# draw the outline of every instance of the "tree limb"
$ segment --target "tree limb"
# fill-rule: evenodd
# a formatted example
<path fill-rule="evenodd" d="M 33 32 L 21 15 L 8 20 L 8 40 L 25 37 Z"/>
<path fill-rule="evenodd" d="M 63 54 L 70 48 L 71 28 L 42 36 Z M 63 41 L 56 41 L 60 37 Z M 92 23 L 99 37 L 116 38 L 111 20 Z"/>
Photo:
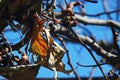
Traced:
<path fill-rule="evenodd" d="M 75 15 L 75 16 L 78 22 L 88 25 L 94 25 L 107 26 L 111 26 L 111 24 L 114 25 L 115 28 L 120 29 L 120 23 L 116 21 L 110 20 L 103 20 L 92 18 L 88 18 L 87 16 L 83 16 L 76 14 Z M 56 13 L 56 17 L 61 18 L 62 18 L 62 13 Z"/>
<path fill-rule="evenodd" d="M 103 20 L 92 18 L 84 17 L 76 14 L 75 16 L 78 21 L 84 24 L 93 25 L 107 26 L 111 26 L 112 23 L 114 26 L 115 27 L 119 29 L 120 29 L 120 23 L 116 21 L 110 20 Z"/>
<path fill-rule="evenodd" d="M 40 66 L 39 64 L 19 65 L 18 66 L 13 66 L 13 67 L 0 67 L 0 73 L 2 76 L 10 80 L 35 80 L 36 76 L 38 74 L 38 70 L 39 70 Z M 21 76 L 23 76 L 21 77 Z M 30 73 L 30 74 L 29 73 Z M 29 74 L 29 75 L 28 74 Z"/>
<path fill-rule="evenodd" d="M 13 50 L 14 52 L 14 50 L 18 50 L 28 42 L 29 42 L 29 41 L 31 37 L 31 30 L 29 30 L 26 34 L 24 38 L 19 42 L 11 46 Z"/>
<path fill-rule="evenodd" d="M 56 30 L 55 28 L 56 33 L 58 33 L 64 35 L 74 42 L 74 41 L 79 42 L 80 39 L 83 43 L 81 44 L 85 43 L 83 44 L 87 45 L 93 50 L 100 56 L 106 59 L 109 63 L 110 64 L 114 65 L 119 62 L 119 56 L 115 54 L 108 52 L 102 48 L 99 44 L 87 36 L 82 36 L 77 34 L 79 38 L 79 41 L 77 37 L 76 39 L 76 37 L 69 29 L 65 29 L 65 26 L 64 29 L 60 29 L 59 27 L 61 26 L 57 26 Z"/>
<path fill-rule="evenodd" d="M 95 50 L 96 53 L 99 53 L 97 54 L 105 58 L 114 58 L 119 57 L 117 55 L 110 53 L 106 51 L 100 46 L 98 45 L 100 44 L 98 44 L 94 41 L 88 37 L 86 36 L 80 36 L 79 34 L 79 37 L 84 43 L 88 45 L 94 50 Z"/>

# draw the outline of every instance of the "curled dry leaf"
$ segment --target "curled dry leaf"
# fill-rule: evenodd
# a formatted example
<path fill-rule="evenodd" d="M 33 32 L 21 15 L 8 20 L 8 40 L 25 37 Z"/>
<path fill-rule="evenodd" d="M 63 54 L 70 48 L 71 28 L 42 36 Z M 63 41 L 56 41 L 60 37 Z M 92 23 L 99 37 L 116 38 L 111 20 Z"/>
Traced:
<path fill-rule="evenodd" d="M 60 71 L 65 73 L 67 74 L 69 74 L 73 71 L 69 70 L 71 71 L 66 71 L 65 69 L 65 65 L 62 61 L 62 59 L 64 55 L 65 51 L 60 45 L 56 43 L 50 34 L 50 30 L 49 29 L 45 29 L 43 26 L 44 22 L 44 20 L 39 20 L 41 19 L 36 16 L 37 17 L 36 19 L 36 23 L 33 27 L 32 38 L 30 50 L 33 54 L 37 54 L 39 57 L 38 56 L 38 61 L 35 63 L 38 63 L 45 67 L 55 71 L 56 74 L 56 71 Z M 43 34 L 45 35 L 42 35 Z"/>
<path fill-rule="evenodd" d="M 39 20 L 38 18 L 36 19 L 37 23 L 34 25 L 32 31 L 33 29 L 32 34 L 32 38 L 30 50 L 32 52 L 35 54 L 37 54 L 41 56 L 46 57 L 48 52 L 48 48 L 47 44 L 45 40 L 40 32 L 44 30 L 43 29 L 44 20 Z"/>

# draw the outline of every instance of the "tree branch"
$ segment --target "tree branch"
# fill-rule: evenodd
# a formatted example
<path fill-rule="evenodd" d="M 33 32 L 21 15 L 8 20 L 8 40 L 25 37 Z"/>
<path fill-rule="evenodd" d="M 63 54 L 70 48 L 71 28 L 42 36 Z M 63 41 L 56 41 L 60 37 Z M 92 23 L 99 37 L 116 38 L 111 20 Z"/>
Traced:
<path fill-rule="evenodd" d="M 29 41 L 31 37 L 31 30 L 29 30 L 26 34 L 24 38 L 19 42 L 14 45 L 11 46 L 13 50 L 18 50 L 28 42 L 29 42 Z"/>
<path fill-rule="evenodd" d="M 94 25 L 107 26 L 111 26 L 111 24 L 114 25 L 115 28 L 120 29 L 120 23 L 116 21 L 110 20 L 103 20 L 92 18 L 88 18 L 87 16 L 83 16 L 76 14 L 75 15 L 75 16 L 78 22 L 88 25 Z M 58 18 L 62 18 L 62 16 L 63 18 L 62 13 L 56 13 L 56 17 Z"/>
<path fill-rule="evenodd" d="M 55 26 L 54 29 L 55 27 L 55 32 L 66 36 L 68 38 L 74 42 L 74 41 L 79 42 L 80 42 L 80 39 L 83 43 L 81 44 L 85 43 L 83 44 L 90 46 L 88 47 L 92 47 L 90 48 L 95 51 L 98 55 L 104 58 L 108 61 L 110 62 L 108 63 L 113 65 L 119 62 L 119 56 L 112 53 L 108 52 L 102 48 L 99 44 L 87 36 L 83 36 L 79 35 L 78 38 L 79 36 L 79 41 L 77 37 L 76 39 L 76 37 L 69 29 L 65 29 L 65 26 L 64 29 L 58 27 L 62 27 L 61 26 L 57 26 L 57 29 Z"/>
<path fill-rule="evenodd" d="M 37 73 L 38 75 L 38 71 L 40 67 L 40 65 L 38 64 L 30 64 L 28 65 L 21 65 L 10 67 L 0 67 L 0 75 L 1 75 L 6 78 L 10 80 L 35 80 Z"/>
<path fill-rule="evenodd" d="M 97 54 L 105 58 L 114 58 L 119 57 L 117 55 L 110 53 L 106 51 L 100 46 L 98 45 L 100 44 L 98 44 L 94 41 L 88 37 L 86 36 L 80 36 L 79 34 L 79 37 L 84 43 L 88 45 L 94 50 L 95 50 L 96 53 L 99 53 Z"/>
<path fill-rule="evenodd" d="M 78 21 L 84 24 L 93 25 L 107 26 L 111 26 L 112 23 L 114 26 L 115 27 L 118 29 L 120 29 L 120 23 L 116 21 L 110 20 L 103 20 L 92 18 L 84 17 L 76 14 L 75 16 Z"/>

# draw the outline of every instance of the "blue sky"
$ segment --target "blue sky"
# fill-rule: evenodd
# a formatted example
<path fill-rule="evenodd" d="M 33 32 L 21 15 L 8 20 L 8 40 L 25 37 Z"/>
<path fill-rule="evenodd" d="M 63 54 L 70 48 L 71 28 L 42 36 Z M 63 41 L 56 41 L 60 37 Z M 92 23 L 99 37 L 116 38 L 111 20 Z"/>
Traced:
<path fill-rule="evenodd" d="M 67 43 L 67 46 L 69 50 L 71 57 L 72 61 L 71 59 L 73 65 L 74 65 L 75 68 L 77 66 L 76 63 L 79 62 L 82 64 L 88 65 L 95 64 L 96 64 L 90 55 L 86 50 L 86 49 L 82 47 L 78 44 L 75 44 Z M 88 25 L 87 27 L 98 40 L 107 39 L 109 41 L 111 41 L 111 37 L 112 38 L 110 29 L 106 27 L 104 29 L 103 26 L 99 26 L 95 27 L 97 26 Z M 103 12 L 102 4 L 100 4 L 102 0 L 99 0 L 98 3 L 94 4 L 92 3 L 86 2 L 85 7 L 86 12 L 89 14 L 94 14 L 98 13 Z M 49 77 L 53 77 L 54 76 L 54 72 L 46 68 L 42 67 L 41 67 L 39 71 L 39 73 L 37 77 L 42 78 L 40 77 L 45 77 L 45 78 Z M 77 70 L 78 74 L 81 76 L 88 77 L 90 72 L 92 68 L 79 67 Z M 13 35 L 10 33 L 11 34 L 7 33 L 6 36 L 7 36 L 9 41 L 11 42 L 12 39 L 12 41 L 16 40 L 15 41 L 19 39 L 16 39 L 20 37 L 19 34 L 17 33 L 13 34 L 14 36 L 15 34 L 14 38 L 11 38 L 10 35 Z M 63 73 L 59 72 L 58 77 L 75 77 L 74 74 L 70 75 L 69 76 Z M 107 74 L 107 72 L 113 67 L 107 66 L 109 65 L 106 65 L 102 66 L 102 67 L 106 74 Z M 93 75 L 94 76 L 102 76 L 102 75 L 99 69 L 97 67 Z M 66 56 L 65 54 L 63 60 L 66 65 L 66 69 L 69 69 L 69 65 L 68 67 L 67 62 Z M 107 19 L 106 16 L 100 16 L 99 19 L 105 19 L 105 20 Z M 100 60 L 101 58 L 101 57 L 96 55 L 95 53 L 93 54 L 97 56 L 96 57 L 97 60 Z M 16 37 L 16 34 L 19 36 L 19 37 Z M 107 32 L 106 30 L 107 28 Z M 107 36 L 108 35 L 110 36 Z"/>

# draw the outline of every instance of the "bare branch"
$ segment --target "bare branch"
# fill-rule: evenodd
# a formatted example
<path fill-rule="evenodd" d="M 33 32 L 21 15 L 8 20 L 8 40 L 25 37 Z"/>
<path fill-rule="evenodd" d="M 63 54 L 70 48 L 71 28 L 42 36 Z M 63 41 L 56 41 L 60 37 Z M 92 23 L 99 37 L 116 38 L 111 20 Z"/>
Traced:
<path fill-rule="evenodd" d="M 23 39 L 19 42 L 14 45 L 11 46 L 13 50 L 14 52 L 14 50 L 18 50 L 22 47 L 28 42 L 29 42 L 31 35 L 31 31 L 32 30 L 28 31 Z"/>
<path fill-rule="evenodd" d="M 120 23 L 116 21 L 110 20 L 102 20 L 93 18 L 89 18 L 81 16 L 76 14 L 75 17 L 76 15 L 76 19 L 80 22 L 84 24 L 91 25 L 95 25 L 106 26 L 110 26 L 112 23 L 114 26 L 115 27 L 119 29 L 120 29 Z"/>
<path fill-rule="evenodd" d="M 86 36 L 79 36 L 80 40 L 81 38 L 83 42 L 84 41 L 85 44 L 89 45 L 92 49 L 96 51 L 96 53 L 99 53 L 97 54 L 105 58 L 114 58 L 119 57 L 117 55 L 110 53 L 106 51 L 94 41 L 88 37 Z"/>
<path fill-rule="evenodd" d="M 115 28 L 120 29 L 120 23 L 116 21 L 110 20 L 104 20 L 92 18 L 88 18 L 87 16 L 83 16 L 76 14 L 75 15 L 75 16 L 78 22 L 88 25 L 94 25 L 107 26 L 111 26 L 111 24 L 114 25 Z M 62 13 L 56 13 L 56 17 L 61 18 L 62 18 Z"/>
<path fill-rule="evenodd" d="M 86 46 L 87 45 L 92 49 L 99 55 L 107 60 L 109 60 L 109 63 L 112 64 L 114 62 L 118 63 L 119 61 L 119 57 L 118 59 L 119 56 L 115 54 L 113 54 L 109 52 L 108 52 L 105 50 L 97 43 L 93 40 L 87 36 L 83 36 L 79 35 L 78 38 L 79 36 L 79 40 L 77 39 L 75 35 L 71 32 L 70 31 L 70 30 L 65 31 L 67 30 L 65 29 L 60 29 L 57 27 L 61 27 L 59 26 L 56 27 L 60 30 L 58 31 L 55 29 L 57 33 L 59 33 L 68 37 L 70 40 L 80 42 L 80 39 L 83 45 L 83 42 Z M 64 28 L 65 28 L 65 27 L 64 26 Z M 63 30 L 63 31 L 62 32 L 62 30 Z"/>
<path fill-rule="evenodd" d="M 58 33 L 62 34 L 66 36 L 70 39 L 74 41 L 77 41 L 82 40 L 85 44 L 89 45 L 92 49 L 96 51 L 96 53 L 97 53 L 101 56 L 105 58 L 113 58 L 111 57 L 115 58 L 119 56 L 116 55 L 106 51 L 97 43 L 93 40 L 87 36 L 83 36 L 79 35 L 78 38 L 79 36 L 79 40 L 77 39 L 75 35 L 64 27 L 64 29 L 60 28 L 60 26 L 55 27 L 53 28 L 57 28 L 52 31 L 54 32 L 54 30 L 55 30 L 57 34 Z M 54 24 L 54 26 L 55 26 L 55 25 Z M 58 30 L 57 31 L 57 29 L 58 29 Z"/>
<path fill-rule="evenodd" d="M 6 78 L 10 80 L 13 80 L 14 79 L 14 80 L 21 80 L 22 79 L 22 80 L 34 80 L 37 74 L 38 74 L 38 71 L 40 66 L 39 64 L 19 65 L 18 66 L 13 66 L 13 67 L 0 67 L 0 74 Z M 29 73 L 30 73 L 30 74 Z M 29 74 L 29 75 L 28 75 Z M 22 76 L 22 77 L 21 76 Z"/>
<path fill-rule="evenodd" d="M 4 71 L 7 72 L 8 71 L 9 72 L 13 72 L 17 71 L 22 68 L 30 69 L 32 67 L 38 66 L 40 64 L 30 64 L 26 65 L 21 65 L 9 67 L 4 68 L 6 67 L 0 67 L 0 71 L 1 69 L 4 73 Z"/>

